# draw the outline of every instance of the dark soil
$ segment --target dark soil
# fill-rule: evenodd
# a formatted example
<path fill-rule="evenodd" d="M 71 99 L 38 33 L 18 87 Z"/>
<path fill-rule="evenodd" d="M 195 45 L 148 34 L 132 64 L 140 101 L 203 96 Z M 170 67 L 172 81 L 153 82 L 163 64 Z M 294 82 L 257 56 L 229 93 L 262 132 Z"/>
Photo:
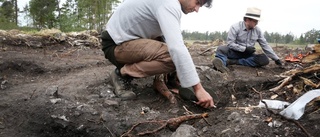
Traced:
<path fill-rule="evenodd" d="M 266 137 L 287 136 L 291 137 L 315 136 L 320 135 L 320 116 L 318 111 L 304 116 L 297 121 L 288 120 L 271 113 L 265 108 L 241 109 L 235 107 L 246 107 L 258 105 L 260 98 L 259 91 L 263 99 L 269 99 L 274 93 L 268 90 L 279 85 L 279 81 L 283 79 L 278 74 L 294 68 L 298 65 L 304 67 L 302 64 L 286 63 L 284 67 L 277 67 L 272 60 L 268 66 L 260 68 L 253 68 L 235 65 L 229 67 L 231 73 L 223 74 L 211 68 L 212 52 L 205 55 L 198 55 L 206 48 L 200 45 L 194 45 L 189 49 L 196 65 L 201 79 L 205 87 L 216 92 L 215 101 L 217 108 L 211 109 L 204 109 L 187 100 L 183 100 L 177 95 L 178 104 L 172 104 L 164 97 L 153 89 L 153 77 L 137 79 L 133 80 L 134 90 L 138 95 L 136 100 L 122 101 L 113 94 L 113 89 L 109 79 L 109 74 L 115 67 L 105 59 L 101 49 L 93 46 L 71 46 L 65 42 L 55 44 L 49 43 L 39 48 L 32 47 L 22 44 L 16 45 L 7 40 L 1 40 L 0 53 L 0 80 L 1 84 L 0 95 L 0 137 L 7 137 L 118 137 L 129 131 L 132 126 L 141 122 L 166 120 L 185 115 L 187 109 L 194 114 L 208 113 L 208 118 L 188 120 L 182 123 L 192 125 L 196 130 L 197 136 L 205 137 L 220 136 L 261 136 Z M 140 125 L 131 132 L 132 137 L 139 133 L 154 130 L 160 126 L 153 123 L 145 123 Z M 165 127 L 161 130 L 145 135 L 160 137 L 171 136 L 175 130 Z M 270 127 L 265 120 L 269 118 L 282 123 L 279 127 Z M 288 52 L 284 48 L 275 50 L 282 57 Z M 277 100 L 285 100 L 279 96 Z M 232 94 L 236 98 L 231 98 Z"/>

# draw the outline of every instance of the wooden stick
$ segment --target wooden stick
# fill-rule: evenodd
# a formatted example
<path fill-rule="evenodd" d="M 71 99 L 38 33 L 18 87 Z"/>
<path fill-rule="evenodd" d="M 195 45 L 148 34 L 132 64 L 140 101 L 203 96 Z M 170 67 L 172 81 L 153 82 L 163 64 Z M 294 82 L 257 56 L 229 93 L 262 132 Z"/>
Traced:
<path fill-rule="evenodd" d="M 289 81 L 291 81 L 293 76 L 289 76 L 282 80 L 282 83 L 278 86 L 274 88 L 273 88 L 269 90 L 274 92 L 279 90 L 283 87 L 289 83 Z"/>
<path fill-rule="evenodd" d="M 248 108 L 262 108 L 258 106 L 249 106 L 247 107 L 225 107 L 226 110 L 244 110 Z"/>
<path fill-rule="evenodd" d="M 254 88 L 252 86 L 253 91 L 259 94 L 260 100 L 262 100 L 262 96 L 261 92 L 259 92 Z"/>

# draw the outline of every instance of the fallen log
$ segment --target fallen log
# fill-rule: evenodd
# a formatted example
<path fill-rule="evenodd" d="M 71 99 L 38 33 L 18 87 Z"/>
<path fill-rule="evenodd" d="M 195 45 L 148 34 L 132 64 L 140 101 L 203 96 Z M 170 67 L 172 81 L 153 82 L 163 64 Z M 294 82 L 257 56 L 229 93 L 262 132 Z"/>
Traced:
<path fill-rule="evenodd" d="M 314 62 L 320 58 L 320 52 L 318 53 L 314 53 L 309 55 L 305 57 L 300 61 L 303 63 L 310 63 Z"/>

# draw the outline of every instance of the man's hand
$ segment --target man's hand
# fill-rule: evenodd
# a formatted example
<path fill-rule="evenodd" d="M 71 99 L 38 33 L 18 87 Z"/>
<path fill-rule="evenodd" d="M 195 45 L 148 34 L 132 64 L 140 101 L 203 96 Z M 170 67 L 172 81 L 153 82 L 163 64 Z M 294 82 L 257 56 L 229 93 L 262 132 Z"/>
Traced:
<path fill-rule="evenodd" d="M 203 107 L 204 108 L 210 108 L 214 107 L 214 103 L 213 99 L 209 93 L 202 87 L 201 83 L 196 84 L 198 85 L 193 86 L 194 91 L 196 96 L 198 100 L 199 101 L 195 103 Z"/>
<path fill-rule="evenodd" d="M 276 60 L 275 59 L 275 64 L 279 66 L 282 66 L 283 65 L 280 59 Z"/>
<path fill-rule="evenodd" d="M 246 47 L 245 51 L 243 52 L 247 54 L 252 54 L 256 51 L 255 47 L 251 46 L 252 47 Z"/>

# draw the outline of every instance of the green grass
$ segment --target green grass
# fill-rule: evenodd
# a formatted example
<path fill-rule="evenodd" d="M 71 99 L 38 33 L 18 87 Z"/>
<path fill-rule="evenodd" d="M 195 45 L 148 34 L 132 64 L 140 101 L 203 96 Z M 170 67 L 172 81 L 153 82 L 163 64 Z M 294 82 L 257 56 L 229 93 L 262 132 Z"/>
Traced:
<path fill-rule="evenodd" d="M 192 45 L 195 41 L 200 41 L 198 40 L 184 40 L 185 43 L 188 43 L 188 45 Z"/>
<path fill-rule="evenodd" d="M 292 44 L 281 44 L 277 43 L 279 44 L 273 43 L 269 43 L 269 45 L 273 47 L 280 46 L 281 46 L 293 49 L 300 48 L 305 48 L 306 45 L 302 45 Z M 258 46 L 260 45 L 258 44 L 257 44 Z"/>

